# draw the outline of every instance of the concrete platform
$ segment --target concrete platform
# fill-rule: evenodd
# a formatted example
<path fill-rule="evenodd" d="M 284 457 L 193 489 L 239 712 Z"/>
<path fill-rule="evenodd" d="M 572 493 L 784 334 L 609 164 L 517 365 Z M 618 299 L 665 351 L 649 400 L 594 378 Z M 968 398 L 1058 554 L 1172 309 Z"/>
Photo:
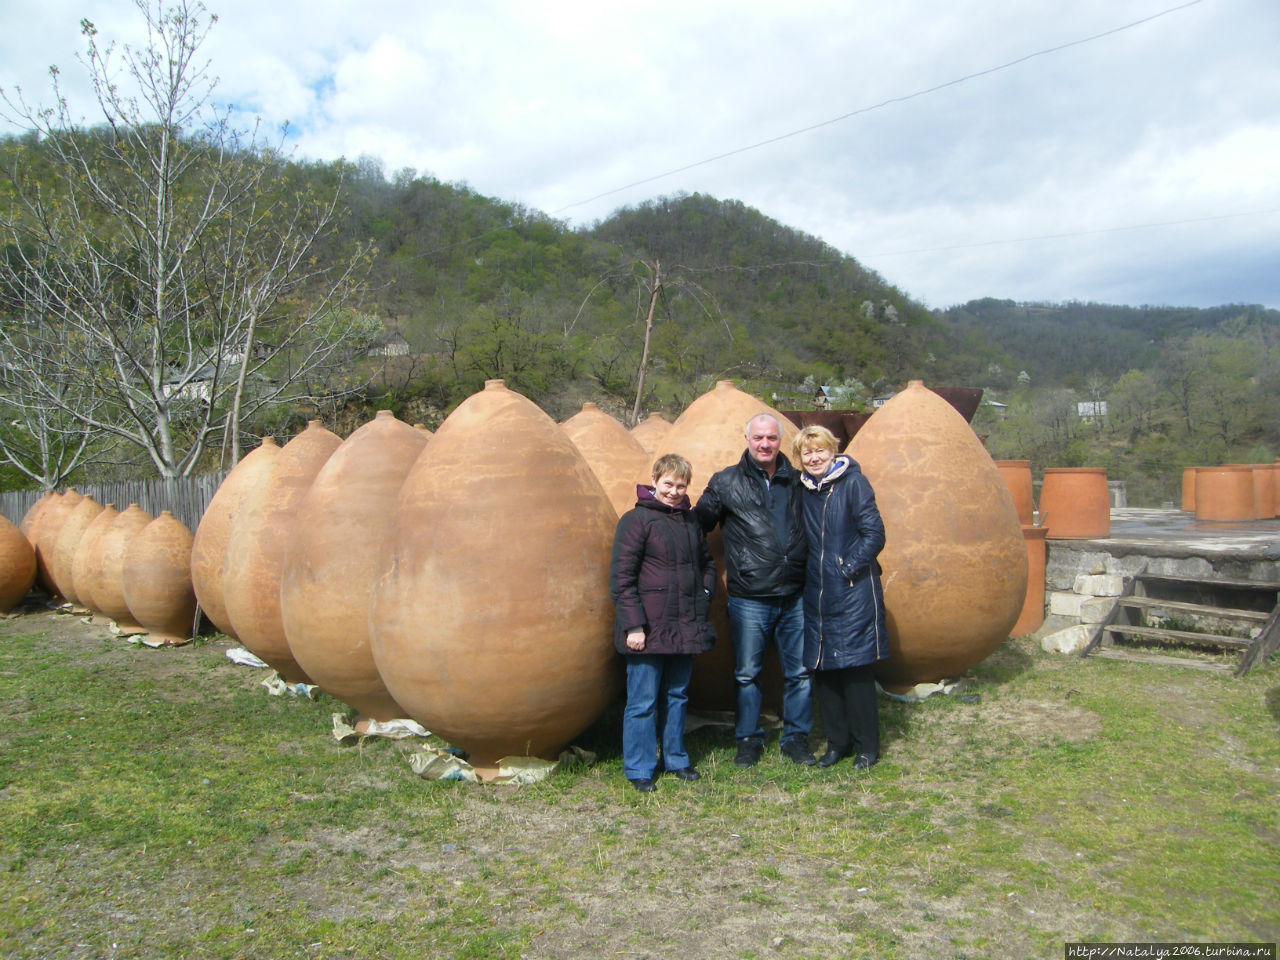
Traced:
<path fill-rule="evenodd" d="M 1280 583 L 1280 519 L 1230 523 L 1198 522 L 1193 514 L 1174 509 L 1114 508 L 1111 513 L 1111 529 L 1109 537 L 1084 540 L 1054 540 L 1051 528 L 1047 542 L 1046 586 L 1048 590 L 1070 590 L 1080 573 L 1112 573 L 1131 574 L 1145 562 L 1149 572 L 1186 576 L 1212 576 Z"/>

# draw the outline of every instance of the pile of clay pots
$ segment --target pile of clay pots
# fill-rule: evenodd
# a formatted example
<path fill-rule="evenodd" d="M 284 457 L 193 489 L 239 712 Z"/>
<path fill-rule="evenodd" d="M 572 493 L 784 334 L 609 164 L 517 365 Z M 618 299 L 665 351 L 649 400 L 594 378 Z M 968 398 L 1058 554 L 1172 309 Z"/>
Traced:
<path fill-rule="evenodd" d="M 167 510 L 154 518 L 135 503 L 120 513 L 112 503 L 104 506 L 72 489 L 62 493 L 49 493 L 36 502 L 22 520 L 20 530 L 34 565 L 31 577 L 15 603 L 36 583 L 49 595 L 76 612 L 92 613 L 113 620 L 121 634 L 147 634 L 152 644 L 179 644 L 192 637 L 196 604 L 190 576 L 191 531 Z M 0 540 L 11 543 L 13 538 L 0 528 Z"/>

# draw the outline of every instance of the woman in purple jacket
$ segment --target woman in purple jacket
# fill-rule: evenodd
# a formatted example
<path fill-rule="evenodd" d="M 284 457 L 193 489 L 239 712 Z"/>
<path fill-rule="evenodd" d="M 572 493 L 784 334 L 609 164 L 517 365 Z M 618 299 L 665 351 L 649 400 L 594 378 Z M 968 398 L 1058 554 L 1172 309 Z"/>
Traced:
<path fill-rule="evenodd" d="M 852 458 L 839 454 L 835 437 L 825 428 L 813 426 L 802 429 L 792 442 L 796 460 L 802 467 L 802 516 L 808 542 L 808 557 L 804 595 L 805 640 L 804 663 L 813 673 L 813 684 L 828 743 L 827 753 L 818 760 L 819 767 L 829 767 L 851 755 L 855 769 L 867 769 L 879 760 L 879 732 L 874 664 L 888 657 L 888 638 L 878 556 L 885 544 L 885 532 L 871 485 Z"/>
<path fill-rule="evenodd" d="M 623 720 L 623 755 L 625 775 L 639 792 L 653 792 L 658 765 L 657 738 L 661 730 L 664 769 L 685 781 L 697 780 L 700 775 L 690 762 L 683 740 L 688 688 L 694 656 L 711 649 L 716 635 L 707 615 L 717 575 L 714 562 L 686 492 L 692 474 L 689 462 L 678 455 L 666 454 L 653 464 L 653 486 L 637 485 L 637 505 L 621 517 L 616 528 L 610 570 L 610 587 L 615 606 L 615 647 L 626 657 L 627 699 Z"/>

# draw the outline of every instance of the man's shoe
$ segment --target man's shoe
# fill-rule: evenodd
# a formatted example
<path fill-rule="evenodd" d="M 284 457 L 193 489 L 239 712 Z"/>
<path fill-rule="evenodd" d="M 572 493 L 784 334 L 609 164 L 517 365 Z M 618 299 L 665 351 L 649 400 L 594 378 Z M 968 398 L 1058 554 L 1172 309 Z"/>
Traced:
<path fill-rule="evenodd" d="M 736 766 L 744 768 L 754 766 L 759 762 L 763 751 L 763 743 L 750 739 L 743 739 L 738 741 L 737 751 L 734 760 Z"/>
<path fill-rule="evenodd" d="M 845 752 L 835 749 L 828 749 L 821 758 L 817 760 L 817 765 L 821 768 L 828 768 L 833 766 L 846 756 Z"/>
<path fill-rule="evenodd" d="M 630 781 L 634 788 L 641 793 L 648 793 L 653 792 L 657 789 L 654 780 L 649 778 L 637 778 Z"/>
<path fill-rule="evenodd" d="M 873 758 L 865 754 L 858 754 L 853 763 L 854 770 L 864 770 L 869 768 L 878 762 L 878 758 Z"/>
<path fill-rule="evenodd" d="M 683 781 L 695 781 L 700 779 L 700 772 L 690 765 L 689 767 L 677 769 L 669 772 L 675 777 Z"/>
<path fill-rule="evenodd" d="M 814 765 L 817 761 L 814 755 L 807 747 L 803 739 L 799 738 L 793 738 L 784 741 L 781 745 L 781 753 L 795 763 L 804 766 Z"/>

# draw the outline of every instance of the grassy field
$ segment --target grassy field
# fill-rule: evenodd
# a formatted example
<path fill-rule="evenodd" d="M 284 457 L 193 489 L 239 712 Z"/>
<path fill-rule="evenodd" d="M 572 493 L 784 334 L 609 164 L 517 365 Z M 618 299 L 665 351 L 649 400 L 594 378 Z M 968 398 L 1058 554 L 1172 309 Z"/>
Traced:
<path fill-rule="evenodd" d="M 607 715 L 578 742 L 600 755 L 597 765 L 523 788 L 422 781 L 411 774 L 402 742 L 340 746 L 329 733 L 337 702 L 268 697 L 259 672 L 231 664 L 220 635 L 181 649 L 141 650 L 77 620 L 29 607 L 25 614 L 0 621 L 0 955 L 7 958 L 590 958 L 684 957 L 1059 958 L 1066 940 L 1276 941 L 1280 934 L 1280 667 L 1270 666 L 1240 680 L 1176 668 L 1049 656 L 1029 642 L 1010 642 L 974 671 L 966 694 L 909 705 L 882 700 L 885 759 L 869 773 L 798 768 L 779 758 L 774 741 L 756 769 L 735 769 L 730 732 L 708 727 L 689 735 L 691 752 L 705 779 L 691 785 L 664 778 L 653 796 L 635 793 L 621 775 L 617 712 Z"/>

